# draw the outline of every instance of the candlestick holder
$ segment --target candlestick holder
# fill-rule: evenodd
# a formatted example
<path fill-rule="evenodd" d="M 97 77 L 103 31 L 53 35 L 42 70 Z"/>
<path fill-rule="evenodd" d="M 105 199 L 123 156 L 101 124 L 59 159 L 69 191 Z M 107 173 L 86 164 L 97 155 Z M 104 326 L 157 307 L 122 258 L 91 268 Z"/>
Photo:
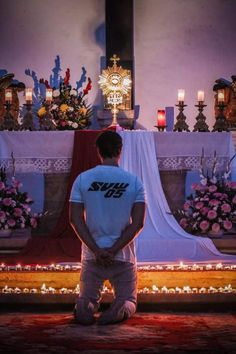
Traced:
<path fill-rule="evenodd" d="M 184 102 L 180 101 L 179 102 L 176 106 L 178 107 L 180 113 L 177 115 L 176 120 L 177 120 L 174 126 L 174 127 L 173 131 L 177 131 L 180 132 L 185 131 L 190 132 L 188 124 L 186 122 L 186 117 L 183 113 L 184 109 L 187 105 L 184 104 Z"/>
<path fill-rule="evenodd" d="M 10 102 L 6 102 L 4 105 L 6 109 L 6 112 L 4 118 L 3 116 L 3 121 L 1 125 L 1 130 L 19 130 L 19 125 L 15 118 L 12 115 L 10 111 L 11 111 L 12 104 Z"/>
<path fill-rule="evenodd" d="M 45 115 L 44 115 L 41 117 L 39 122 L 40 130 L 48 131 L 51 130 L 56 130 L 56 126 L 53 121 L 53 117 L 50 111 L 50 108 L 51 104 L 47 102 L 46 104 L 45 102 L 45 107 L 46 111 Z"/>
<path fill-rule="evenodd" d="M 225 131 L 229 131 L 228 123 L 224 114 L 224 110 L 227 106 L 224 102 L 220 102 L 217 104 L 218 110 L 218 115 L 217 115 L 215 124 L 214 124 L 212 132 L 216 131 L 220 132 Z"/>
<path fill-rule="evenodd" d="M 206 105 L 201 101 L 199 101 L 197 105 L 194 106 L 197 107 L 198 107 L 199 114 L 198 115 L 196 118 L 196 124 L 194 126 L 193 132 L 197 131 L 200 132 L 209 132 L 209 127 L 206 122 L 206 118 L 203 113 L 202 113 L 204 109 L 207 105 Z"/>
<path fill-rule="evenodd" d="M 155 125 L 157 126 L 153 126 L 155 127 L 159 130 L 158 131 L 162 132 L 165 131 L 166 127 L 167 129 L 167 125 L 163 126 L 161 126 Z"/>
<path fill-rule="evenodd" d="M 33 104 L 29 102 L 23 105 L 25 106 L 27 111 L 23 118 L 23 122 L 21 126 L 21 130 L 29 130 L 31 131 L 35 130 L 35 126 L 33 121 L 32 106 Z"/>

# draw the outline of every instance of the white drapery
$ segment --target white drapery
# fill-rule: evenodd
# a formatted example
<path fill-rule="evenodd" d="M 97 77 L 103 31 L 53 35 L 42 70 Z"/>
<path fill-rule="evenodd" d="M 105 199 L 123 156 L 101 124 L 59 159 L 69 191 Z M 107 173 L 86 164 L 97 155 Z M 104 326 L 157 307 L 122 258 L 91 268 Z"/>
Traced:
<path fill-rule="evenodd" d="M 123 150 L 121 158 L 121 167 L 138 176 L 143 182 L 145 187 L 147 199 L 147 209 L 144 229 L 136 239 L 137 256 L 138 262 L 156 262 L 160 263 L 177 262 L 183 261 L 184 262 L 226 262 L 228 263 L 236 261 L 236 256 L 226 255 L 219 252 L 209 238 L 197 237 L 189 234 L 184 231 L 171 213 L 162 188 L 156 157 L 155 148 L 154 135 L 152 131 L 126 131 L 120 133 L 123 140 Z"/>

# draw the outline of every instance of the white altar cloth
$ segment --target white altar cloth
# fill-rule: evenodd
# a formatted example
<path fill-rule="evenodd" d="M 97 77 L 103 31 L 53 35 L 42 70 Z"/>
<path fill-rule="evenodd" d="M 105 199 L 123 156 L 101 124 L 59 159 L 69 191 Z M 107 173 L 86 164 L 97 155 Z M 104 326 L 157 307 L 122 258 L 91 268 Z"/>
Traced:
<path fill-rule="evenodd" d="M 226 255 L 219 252 L 209 238 L 198 237 L 189 234 L 184 231 L 171 213 L 164 194 L 162 187 L 155 154 L 155 141 L 153 132 L 130 131 L 128 132 L 120 133 L 123 139 L 123 151 L 121 161 L 121 167 L 137 175 L 143 182 L 145 187 L 147 198 L 147 209 L 145 225 L 141 233 L 136 239 L 137 258 L 139 262 L 144 262 L 148 263 L 153 262 L 163 263 L 174 262 L 216 262 L 236 262 L 236 256 Z"/>
<path fill-rule="evenodd" d="M 11 153 L 14 152 L 16 171 L 22 173 L 58 173 L 69 172 L 71 167 L 73 149 L 74 131 L 40 131 L 32 132 L 28 131 L 16 132 L 1 131 L 0 134 L 0 162 L 5 164 L 6 168 L 10 171 L 12 166 Z M 231 133 L 224 132 L 220 133 L 212 133 L 158 132 L 153 132 L 155 144 L 153 152 L 156 156 L 158 160 L 158 165 L 160 170 L 172 170 L 180 169 L 195 170 L 199 168 L 200 164 L 200 159 L 203 148 L 206 158 L 207 167 L 211 165 L 215 149 L 218 157 L 219 168 L 223 169 L 229 159 L 234 153 L 234 148 Z M 123 134 L 129 134 L 129 131 L 124 131 Z M 139 131 L 143 133 L 146 131 Z"/>

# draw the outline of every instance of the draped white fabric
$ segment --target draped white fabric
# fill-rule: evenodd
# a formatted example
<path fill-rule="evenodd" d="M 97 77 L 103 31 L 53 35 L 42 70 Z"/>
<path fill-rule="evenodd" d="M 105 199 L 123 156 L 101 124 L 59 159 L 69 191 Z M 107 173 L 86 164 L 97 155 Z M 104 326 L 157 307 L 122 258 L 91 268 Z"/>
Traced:
<path fill-rule="evenodd" d="M 154 134 L 152 131 L 126 131 L 120 133 L 123 140 L 123 150 L 121 160 L 121 167 L 137 175 L 143 182 L 145 187 L 147 199 L 147 211 L 144 229 L 136 239 L 137 254 L 138 262 L 150 263 L 151 262 L 165 263 L 170 262 L 206 262 L 217 263 L 221 262 L 230 263 L 236 261 L 236 256 L 226 255 L 219 252 L 209 238 L 197 237 L 189 234 L 184 231 L 171 213 L 162 188 L 157 162 L 155 149 Z"/>

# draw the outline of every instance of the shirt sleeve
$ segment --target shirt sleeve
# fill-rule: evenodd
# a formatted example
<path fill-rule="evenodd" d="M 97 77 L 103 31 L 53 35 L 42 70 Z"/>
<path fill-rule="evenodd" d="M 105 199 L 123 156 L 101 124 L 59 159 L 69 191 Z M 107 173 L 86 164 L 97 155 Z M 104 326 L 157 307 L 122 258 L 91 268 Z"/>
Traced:
<path fill-rule="evenodd" d="M 137 178 L 136 179 L 136 195 L 134 203 L 139 202 L 144 202 L 146 201 L 146 197 L 144 187 L 142 182 Z"/>
<path fill-rule="evenodd" d="M 80 187 L 81 181 L 81 176 L 79 175 L 74 182 L 72 187 L 70 196 L 69 201 L 72 202 L 82 203 L 84 202 L 81 191 Z"/>

